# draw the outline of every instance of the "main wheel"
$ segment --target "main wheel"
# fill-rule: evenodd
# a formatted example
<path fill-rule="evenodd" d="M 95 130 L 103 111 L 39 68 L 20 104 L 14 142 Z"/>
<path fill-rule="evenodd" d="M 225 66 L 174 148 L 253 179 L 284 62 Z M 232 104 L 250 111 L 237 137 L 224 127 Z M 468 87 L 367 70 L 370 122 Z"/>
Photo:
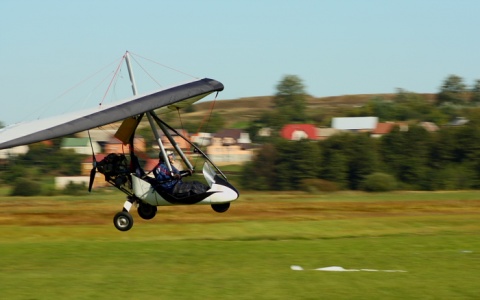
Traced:
<path fill-rule="evenodd" d="M 214 204 L 211 205 L 211 206 L 214 211 L 220 213 L 226 212 L 229 208 L 230 206 L 230 202 L 226 202 L 228 203 Z"/>
<path fill-rule="evenodd" d="M 157 211 L 157 207 L 146 203 L 143 203 L 141 202 L 138 207 L 137 211 L 139 216 L 144 219 L 147 220 L 151 219 L 155 217 Z"/>
<path fill-rule="evenodd" d="M 127 231 L 131 229 L 133 225 L 133 218 L 129 213 L 125 211 L 122 211 L 117 213 L 114 217 L 113 221 L 116 228 L 121 231 Z"/>

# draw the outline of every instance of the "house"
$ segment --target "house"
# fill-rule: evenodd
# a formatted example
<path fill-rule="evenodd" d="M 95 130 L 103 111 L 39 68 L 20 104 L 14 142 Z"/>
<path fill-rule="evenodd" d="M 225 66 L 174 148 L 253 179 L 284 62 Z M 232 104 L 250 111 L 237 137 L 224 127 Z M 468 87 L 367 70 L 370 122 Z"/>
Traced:
<path fill-rule="evenodd" d="M 211 160 L 217 164 L 241 164 L 251 160 L 253 156 L 253 147 L 248 133 L 238 129 L 225 129 L 213 135 L 211 143 L 207 148 L 206 151 Z"/>
<path fill-rule="evenodd" d="M 430 132 L 435 132 L 439 130 L 439 128 L 435 123 L 431 122 L 421 122 L 420 125 L 422 127 L 427 131 Z"/>
<path fill-rule="evenodd" d="M 462 126 L 468 123 L 470 121 L 467 118 L 463 117 L 456 117 L 455 119 L 451 121 L 448 125 L 451 126 Z"/>
<path fill-rule="evenodd" d="M 391 132 L 396 125 L 395 123 L 391 122 L 379 122 L 374 130 L 371 131 L 371 137 L 377 138 L 382 136 Z"/>
<path fill-rule="evenodd" d="M 317 132 L 317 128 L 312 124 L 287 124 L 282 128 L 280 133 L 281 137 L 282 137 L 288 140 L 292 140 L 297 141 L 303 139 L 317 140 L 318 139 Z"/>
<path fill-rule="evenodd" d="M 104 152 L 107 153 L 124 153 L 126 154 L 130 153 L 130 149 L 128 145 L 124 145 L 122 141 L 121 141 L 116 138 L 112 137 L 105 143 L 104 148 Z M 135 151 L 141 152 L 145 152 L 146 150 L 146 144 L 145 139 L 141 136 L 136 136 L 134 139 L 134 145 Z"/>
<path fill-rule="evenodd" d="M 89 138 L 89 137 L 93 140 L 97 141 L 100 145 L 110 140 L 112 136 L 116 133 L 117 129 L 108 129 L 102 128 L 104 129 L 92 129 L 88 131 L 85 131 L 77 133 L 76 136 L 80 138 Z"/>
<path fill-rule="evenodd" d="M 173 131 L 168 129 L 168 133 L 170 134 L 174 141 L 182 150 L 182 151 L 186 151 L 190 150 L 191 147 L 189 143 L 179 135 Z M 159 132 L 159 135 L 161 139 L 163 145 L 166 150 L 173 150 L 174 148 L 167 136 L 162 133 L 164 132 Z M 184 129 L 176 129 L 177 132 L 189 140 L 190 140 L 190 136 L 188 132 Z M 155 141 L 153 145 L 152 144 L 152 148 L 158 151 L 159 151 L 159 147 L 157 142 Z"/>
<path fill-rule="evenodd" d="M 23 155 L 29 152 L 29 147 L 25 145 L 21 145 L 23 146 L 12 147 L 14 148 L 4 149 L 0 150 L 0 159 L 7 159 L 10 157 L 14 157 L 19 155 Z"/>
<path fill-rule="evenodd" d="M 60 190 L 65 189 L 65 188 L 69 183 L 80 184 L 84 184 L 87 188 L 89 184 L 89 176 L 58 176 L 60 177 L 55 177 L 55 189 Z M 93 187 L 97 187 L 100 186 L 94 183 Z"/>
<path fill-rule="evenodd" d="M 378 122 L 378 117 L 340 117 L 332 119 L 332 126 L 330 127 L 337 129 L 341 131 L 368 132 L 372 132 L 377 126 Z"/>
<path fill-rule="evenodd" d="M 211 143 L 212 135 L 211 133 L 201 132 L 199 132 L 199 133 L 191 135 L 191 142 L 196 144 L 197 146 L 202 147 L 209 145 Z"/>
<path fill-rule="evenodd" d="M 90 155 L 82 161 L 81 170 L 81 175 L 84 176 L 90 176 L 90 172 L 93 167 L 93 157 Z M 96 162 L 99 162 L 103 160 L 107 155 L 108 154 L 95 154 L 95 158 Z"/>
<path fill-rule="evenodd" d="M 266 127 L 262 127 L 264 128 L 259 129 L 257 135 L 261 137 L 268 137 L 272 136 L 272 132 L 273 132 L 272 128 Z"/>
<path fill-rule="evenodd" d="M 319 140 L 323 140 L 327 139 L 332 136 L 340 132 L 338 129 L 332 128 L 317 128 L 317 139 Z"/>
<path fill-rule="evenodd" d="M 59 176 L 55 177 L 55 188 L 58 190 L 63 189 L 71 182 L 77 184 L 85 184 L 85 186 L 89 186 L 90 177 L 90 173 L 93 167 L 93 157 L 90 155 L 82 161 L 81 166 L 81 172 L 80 176 Z M 107 186 L 110 185 L 104 180 L 104 176 L 97 171 L 95 178 L 92 188 Z M 106 155 L 104 154 L 96 154 L 95 158 L 97 162 L 102 160 Z"/>
<path fill-rule="evenodd" d="M 73 150 L 76 154 L 92 155 L 92 147 L 94 152 L 95 153 L 100 153 L 102 150 L 100 146 L 96 141 L 92 141 L 88 138 L 63 138 L 61 144 L 60 148 L 63 149 L 69 149 Z"/>

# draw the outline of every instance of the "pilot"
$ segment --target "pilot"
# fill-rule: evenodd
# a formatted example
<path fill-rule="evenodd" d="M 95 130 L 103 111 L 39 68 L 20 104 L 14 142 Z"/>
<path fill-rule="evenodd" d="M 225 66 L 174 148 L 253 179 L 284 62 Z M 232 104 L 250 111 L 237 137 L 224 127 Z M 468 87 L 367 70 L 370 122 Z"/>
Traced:
<path fill-rule="evenodd" d="M 178 169 L 174 165 L 175 157 L 173 152 L 168 153 L 168 159 L 172 167 L 172 173 L 168 168 L 166 163 L 163 158 L 161 151 L 159 154 L 159 162 L 153 171 L 155 177 L 160 184 L 163 189 L 164 190 L 169 193 L 172 193 L 174 187 L 181 179 L 180 173 Z"/>
<path fill-rule="evenodd" d="M 195 181 L 182 182 L 182 176 L 188 176 L 192 174 L 191 170 L 181 172 L 174 166 L 175 162 L 175 156 L 173 152 L 169 152 L 167 155 L 169 161 L 172 168 L 172 172 L 170 172 L 166 163 L 163 159 L 162 153 L 160 151 L 159 156 L 159 162 L 153 171 L 154 175 L 156 179 L 160 184 L 163 190 L 170 194 L 174 195 L 178 197 L 185 197 L 194 194 L 199 194 L 207 191 L 209 187 L 200 182 Z"/>

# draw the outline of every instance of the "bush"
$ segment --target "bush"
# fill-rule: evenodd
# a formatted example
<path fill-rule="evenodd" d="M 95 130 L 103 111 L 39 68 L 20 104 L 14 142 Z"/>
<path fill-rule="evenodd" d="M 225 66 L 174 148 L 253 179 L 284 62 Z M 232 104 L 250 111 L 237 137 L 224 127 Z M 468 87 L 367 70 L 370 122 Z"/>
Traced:
<path fill-rule="evenodd" d="M 85 183 L 75 183 L 71 181 L 65 186 L 64 190 L 63 188 L 63 193 L 67 195 L 77 196 L 83 194 L 85 194 L 87 190 L 87 187 Z"/>
<path fill-rule="evenodd" d="M 39 183 L 29 179 L 20 178 L 22 179 L 17 179 L 15 183 L 14 184 L 13 189 L 11 193 L 11 196 L 35 196 L 41 194 L 41 186 Z"/>
<path fill-rule="evenodd" d="M 316 179 L 312 178 L 310 179 L 306 179 L 302 180 L 300 186 L 301 190 L 302 190 L 309 193 L 328 192 L 332 192 L 339 191 L 340 189 L 337 183 L 334 182 L 321 179 Z"/>
<path fill-rule="evenodd" d="M 377 172 L 378 173 L 373 173 L 365 177 L 365 178 L 361 186 L 362 190 L 370 192 L 383 192 L 392 191 L 398 188 L 397 182 L 395 178 L 391 175 L 383 173 Z"/>

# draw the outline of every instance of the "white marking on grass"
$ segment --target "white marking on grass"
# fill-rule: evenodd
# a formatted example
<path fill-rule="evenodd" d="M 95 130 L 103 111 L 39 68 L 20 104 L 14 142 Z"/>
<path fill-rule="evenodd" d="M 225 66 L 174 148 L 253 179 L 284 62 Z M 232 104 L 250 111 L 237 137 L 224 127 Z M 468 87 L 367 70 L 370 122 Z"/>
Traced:
<path fill-rule="evenodd" d="M 340 272 L 356 272 L 360 271 L 369 272 L 406 272 L 408 271 L 400 270 L 386 270 L 366 269 L 346 269 L 342 267 L 338 266 L 329 266 L 331 267 L 326 267 L 314 269 L 310 269 L 310 270 L 319 271 Z M 297 271 L 301 271 L 306 270 L 302 267 L 297 265 L 291 265 L 291 270 Z"/>
<path fill-rule="evenodd" d="M 338 266 L 330 266 L 332 267 L 327 267 L 314 269 L 314 270 L 321 271 L 325 271 L 342 272 L 350 272 L 359 271 L 361 270 L 353 269 L 346 269 L 342 267 Z"/>

